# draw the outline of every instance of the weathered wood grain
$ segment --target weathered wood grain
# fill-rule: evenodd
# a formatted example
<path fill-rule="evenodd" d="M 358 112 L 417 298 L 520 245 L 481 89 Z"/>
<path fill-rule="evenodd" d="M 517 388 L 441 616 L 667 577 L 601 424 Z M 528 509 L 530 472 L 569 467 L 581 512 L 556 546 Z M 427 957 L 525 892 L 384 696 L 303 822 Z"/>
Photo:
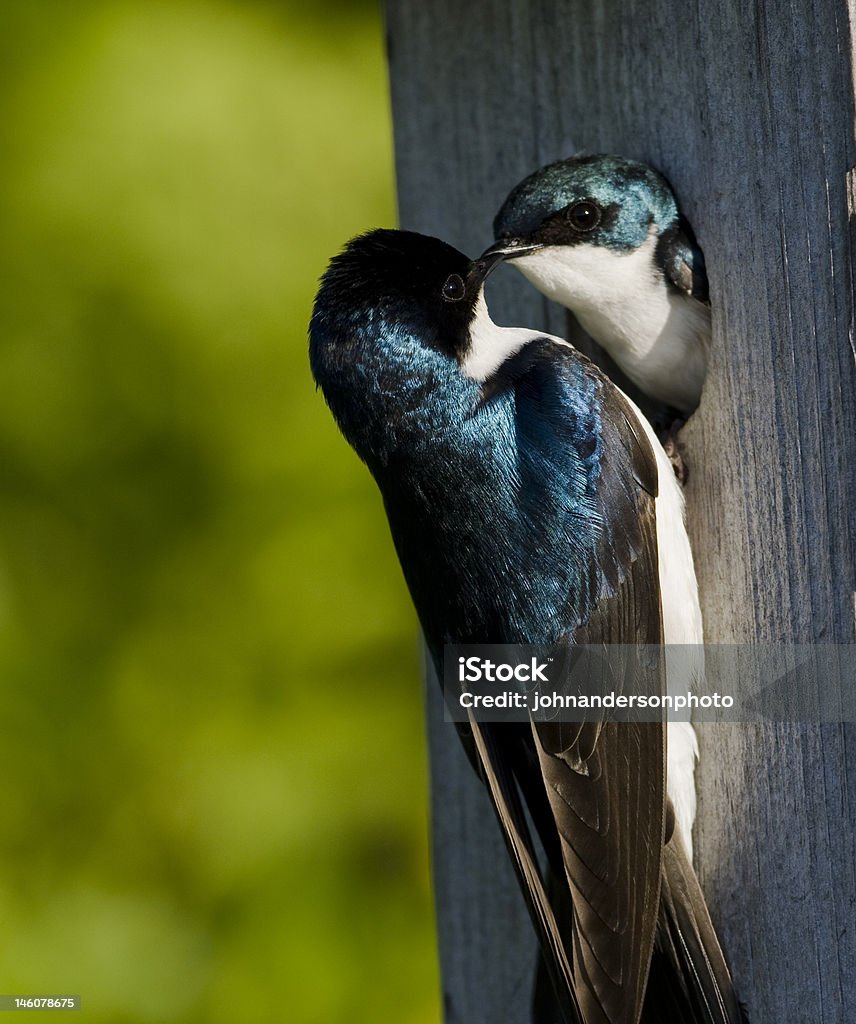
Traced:
<path fill-rule="evenodd" d="M 491 239 L 491 218 L 510 187 L 538 164 L 580 150 L 617 152 L 651 162 L 669 176 L 706 252 L 714 312 L 714 341 L 710 373 L 700 409 L 681 436 L 691 471 L 687 500 L 709 643 L 762 640 L 855 642 L 856 378 L 854 331 L 854 237 L 848 204 L 855 153 L 851 15 L 844 0 L 645 4 L 628 0 L 462 4 L 454 0 L 388 0 L 387 11 L 401 225 L 444 238 L 473 254 Z M 753 1023 L 856 1021 L 856 736 L 853 726 L 728 726 L 700 728 L 702 752 L 697 857 L 703 882 Z M 518 967 L 534 957 L 524 910 L 514 894 L 489 809 L 434 707 L 431 727 L 435 857 L 448 1021 L 525 1021 L 527 1001 Z M 489 297 L 497 320 L 565 331 L 564 317 L 508 270 L 497 274 Z"/>

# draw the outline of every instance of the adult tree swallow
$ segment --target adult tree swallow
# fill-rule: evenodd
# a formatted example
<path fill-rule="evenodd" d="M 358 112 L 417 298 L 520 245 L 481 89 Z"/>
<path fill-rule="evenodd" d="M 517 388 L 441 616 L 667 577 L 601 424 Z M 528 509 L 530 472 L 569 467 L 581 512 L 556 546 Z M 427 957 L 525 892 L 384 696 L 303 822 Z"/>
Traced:
<path fill-rule="evenodd" d="M 521 181 L 507 197 L 494 221 L 494 233 L 501 247 L 521 251 L 514 265 L 545 295 L 572 311 L 588 334 L 607 351 L 627 376 L 645 393 L 687 416 L 697 407 L 706 371 L 711 325 L 704 257 L 665 177 L 644 164 L 614 156 L 578 156 L 547 165 Z"/>
<path fill-rule="evenodd" d="M 438 675 L 445 643 L 618 644 L 701 643 L 701 623 L 691 555 L 683 523 L 682 496 L 668 461 L 638 409 L 592 364 L 562 339 L 492 323 L 483 296 L 484 279 L 500 257 L 472 262 L 442 241 L 407 232 L 380 230 L 356 238 L 330 262 L 317 295 L 309 331 L 312 373 L 345 437 L 368 466 L 380 489 L 397 551 Z M 641 1021 L 738 1024 L 742 1014 L 689 857 L 695 740 L 689 724 L 669 726 L 668 781 L 666 727 L 659 723 L 486 723 L 472 717 L 461 729 L 466 748 L 489 793 L 531 913 L 565 1024 L 637 1024 Z M 540 867 L 529 821 L 537 831 L 548 860 Z"/>

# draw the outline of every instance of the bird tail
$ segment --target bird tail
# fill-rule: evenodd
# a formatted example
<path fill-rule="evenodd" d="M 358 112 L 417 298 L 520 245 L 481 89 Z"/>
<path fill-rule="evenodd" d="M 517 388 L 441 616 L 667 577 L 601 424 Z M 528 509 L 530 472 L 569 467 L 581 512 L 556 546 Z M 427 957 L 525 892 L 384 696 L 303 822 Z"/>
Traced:
<path fill-rule="evenodd" d="M 653 1024 L 668 1021 L 672 1024 L 747 1024 L 747 1020 L 736 996 L 729 970 L 710 918 L 699 883 L 679 836 L 676 832 L 664 848 L 660 912 L 647 992 L 640 1024 Z"/>

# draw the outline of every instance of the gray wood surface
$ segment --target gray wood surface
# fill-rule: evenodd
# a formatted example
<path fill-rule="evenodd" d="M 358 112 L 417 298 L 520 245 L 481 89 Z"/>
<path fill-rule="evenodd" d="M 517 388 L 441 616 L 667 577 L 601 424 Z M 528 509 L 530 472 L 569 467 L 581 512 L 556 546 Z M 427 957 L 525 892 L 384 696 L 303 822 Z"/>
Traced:
<path fill-rule="evenodd" d="M 456 0 L 387 0 L 387 17 L 401 225 L 446 239 L 473 255 L 491 240 L 491 218 L 511 186 L 540 163 L 579 151 L 612 151 L 651 162 L 669 176 L 706 252 L 714 312 L 714 351 L 702 405 L 681 436 L 691 471 L 687 503 L 709 643 L 768 640 L 854 643 L 854 540 L 856 536 L 856 395 L 853 227 L 854 115 L 851 16 L 844 0 L 738 3 L 535 2 L 463 4 Z M 851 725 L 703 726 L 696 862 L 752 1024 L 856 1022 L 856 729 Z M 447 1021 L 471 1024 L 526 1021 L 533 942 L 487 804 L 429 690 L 436 872 Z M 567 321 L 509 269 L 496 274 L 488 297 L 496 320 L 564 332 Z"/>

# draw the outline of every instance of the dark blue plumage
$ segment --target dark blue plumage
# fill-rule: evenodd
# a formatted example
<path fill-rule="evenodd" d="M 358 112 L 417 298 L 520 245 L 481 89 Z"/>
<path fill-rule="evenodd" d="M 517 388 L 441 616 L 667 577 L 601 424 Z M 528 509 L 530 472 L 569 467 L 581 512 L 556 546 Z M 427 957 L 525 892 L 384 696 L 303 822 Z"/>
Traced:
<path fill-rule="evenodd" d="M 466 349 L 463 337 L 438 343 L 436 325 L 410 296 L 422 291 L 428 261 L 419 261 L 409 291 L 401 263 L 411 258 L 413 241 L 406 233 L 389 233 L 356 240 L 324 276 L 312 321 L 310 355 L 314 373 L 345 436 L 369 466 L 383 494 L 395 543 L 432 652 L 438 660 L 445 642 L 554 643 L 591 614 L 599 589 L 598 548 L 607 537 L 602 495 L 598 496 L 606 436 L 601 418 L 603 381 L 593 367 L 571 350 L 544 338 L 529 346 L 486 385 L 462 375 L 457 357 Z M 349 290 L 345 307 L 339 287 L 350 260 L 358 264 L 368 249 L 396 268 L 397 277 L 380 276 Z M 470 262 L 439 242 L 434 245 L 448 260 L 434 282 L 436 295 L 451 267 L 466 276 Z M 448 329 L 465 333 L 467 308 L 461 323 Z"/>

